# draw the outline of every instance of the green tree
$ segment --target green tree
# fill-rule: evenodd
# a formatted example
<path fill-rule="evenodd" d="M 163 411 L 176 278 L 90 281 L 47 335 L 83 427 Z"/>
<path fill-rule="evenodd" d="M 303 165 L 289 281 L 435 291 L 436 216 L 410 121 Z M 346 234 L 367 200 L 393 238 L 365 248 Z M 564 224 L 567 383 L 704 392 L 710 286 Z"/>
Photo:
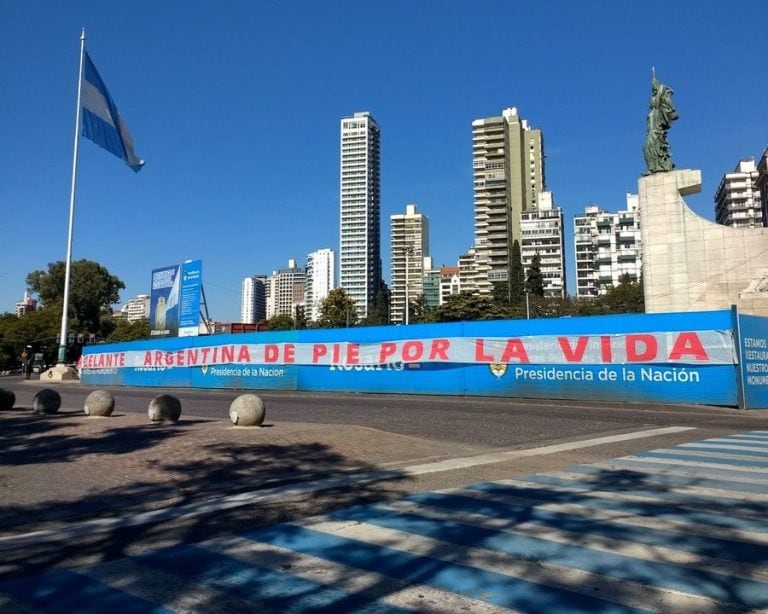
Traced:
<path fill-rule="evenodd" d="M 355 304 L 351 297 L 345 292 L 343 288 L 337 288 L 330 291 L 321 305 L 321 313 L 319 321 L 320 326 L 324 328 L 340 328 L 348 326 L 354 326 L 357 322 L 357 314 Z"/>
<path fill-rule="evenodd" d="M 284 314 L 278 314 L 267 320 L 267 325 L 270 331 L 278 331 L 293 330 L 295 327 L 295 321 L 290 315 Z"/>
<path fill-rule="evenodd" d="M 409 320 L 410 323 L 433 323 L 438 321 L 437 308 L 428 306 L 425 302 L 424 295 L 422 294 L 410 301 Z"/>
<path fill-rule="evenodd" d="M 443 305 L 437 308 L 437 321 L 442 322 L 502 319 L 506 316 L 505 311 L 493 302 L 490 297 L 478 296 L 470 292 L 464 291 L 447 297 Z"/>
<path fill-rule="evenodd" d="M 494 303 L 499 306 L 507 307 L 511 305 L 509 285 L 507 281 L 493 282 L 492 296 Z"/>
<path fill-rule="evenodd" d="M 572 305 L 572 315 L 582 316 L 601 315 L 605 314 L 605 307 L 600 298 L 601 297 L 581 297 L 573 300 Z"/>
<path fill-rule="evenodd" d="M 44 354 L 46 362 L 54 362 L 56 357 L 60 328 L 61 313 L 60 309 L 53 308 L 27 312 L 23 317 L 19 318 L 14 314 L 6 314 L 0 317 L 0 352 L 10 357 L 11 362 L 15 363 L 28 344 L 32 346 L 32 352 Z"/>
<path fill-rule="evenodd" d="M 570 316 L 574 314 L 573 300 L 568 296 L 562 297 L 557 296 L 553 297 L 533 297 L 531 301 L 531 307 L 532 317 L 542 317 L 561 317 Z"/>
<path fill-rule="evenodd" d="M 544 297 L 544 280 L 541 268 L 541 259 L 538 251 L 532 258 L 525 284 L 525 287 L 529 294 L 533 296 Z"/>
<path fill-rule="evenodd" d="M 361 324 L 377 326 L 389 324 L 389 307 L 390 293 L 387 285 L 383 282 L 376 294 L 372 309 Z"/>
<path fill-rule="evenodd" d="M 510 281 L 510 296 L 512 305 L 519 303 L 524 298 L 525 288 L 525 272 L 522 261 L 521 250 L 519 242 L 515 240 L 512 245 L 511 258 Z"/>
<path fill-rule="evenodd" d="M 642 279 L 637 282 L 633 282 L 628 274 L 624 274 L 620 279 L 619 284 L 610 288 L 600 299 L 607 313 L 644 313 L 645 309 L 644 302 L 644 293 Z"/>
<path fill-rule="evenodd" d="M 69 312 L 72 329 L 81 332 L 101 333 L 102 318 L 112 315 L 111 306 L 119 301 L 119 292 L 126 287 L 122 281 L 97 262 L 83 259 L 72 262 L 69 301 Z M 61 309 L 63 304 L 65 277 L 65 262 L 60 261 L 49 264 L 48 271 L 37 270 L 28 274 L 26 281 L 28 290 L 37 295 L 40 299 L 44 310 L 55 308 Z"/>
<path fill-rule="evenodd" d="M 295 327 L 297 330 L 304 329 L 308 328 L 308 320 L 306 316 L 306 311 L 304 305 L 296 305 L 295 310 L 295 318 L 294 316 Z"/>
<path fill-rule="evenodd" d="M 106 337 L 106 341 L 111 342 L 125 342 L 150 338 L 150 330 L 148 318 L 142 318 L 132 322 L 125 320 L 119 320 L 115 321 L 115 329 Z"/>
<path fill-rule="evenodd" d="M 509 281 L 503 281 L 494 283 L 493 288 L 493 297 L 494 301 L 497 305 L 505 307 L 509 309 L 511 315 L 519 311 L 519 305 L 524 300 L 525 286 L 525 273 L 522 261 L 520 245 L 516 239 L 511 246 L 510 257 Z"/>

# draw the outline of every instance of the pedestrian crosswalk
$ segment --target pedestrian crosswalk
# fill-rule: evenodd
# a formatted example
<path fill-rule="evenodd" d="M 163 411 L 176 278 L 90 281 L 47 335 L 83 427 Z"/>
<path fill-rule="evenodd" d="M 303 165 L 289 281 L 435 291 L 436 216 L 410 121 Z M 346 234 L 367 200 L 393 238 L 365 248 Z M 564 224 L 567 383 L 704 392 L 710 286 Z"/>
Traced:
<path fill-rule="evenodd" d="M 34 612 L 192 612 L 217 611 L 300 612 L 536 612 L 687 612 L 768 611 L 768 431 L 751 431 L 518 478 L 412 495 L 395 501 L 348 508 L 319 517 L 192 544 L 186 544 L 80 569 L 53 571 L 0 584 L 0 611 Z"/>

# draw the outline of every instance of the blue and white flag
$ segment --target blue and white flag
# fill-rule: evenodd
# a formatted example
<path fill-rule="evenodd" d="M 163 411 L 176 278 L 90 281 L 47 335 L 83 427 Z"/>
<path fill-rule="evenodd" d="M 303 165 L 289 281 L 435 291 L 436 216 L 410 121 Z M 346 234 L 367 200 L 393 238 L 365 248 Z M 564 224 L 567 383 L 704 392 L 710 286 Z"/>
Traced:
<path fill-rule="evenodd" d="M 84 69 L 81 98 L 83 128 L 82 135 L 118 157 L 123 159 L 130 168 L 137 172 L 143 167 L 144 161 L 137 156 L 134 150 L 132 139 L 124 123 L 120 117 L 116 106 L 87 52 L 84 53 Z"/>

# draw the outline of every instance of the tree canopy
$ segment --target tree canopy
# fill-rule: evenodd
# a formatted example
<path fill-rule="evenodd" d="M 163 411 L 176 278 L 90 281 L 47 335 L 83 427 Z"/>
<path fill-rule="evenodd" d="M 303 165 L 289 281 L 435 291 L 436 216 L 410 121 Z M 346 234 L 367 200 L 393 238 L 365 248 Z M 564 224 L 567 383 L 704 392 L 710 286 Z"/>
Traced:
<path fill-rule="evenodd" d="M 612 287 L 601 297 L 608 313 L 643 313 L 645 309 L 644 302 L 644 292 L 642 279 L 636 283 L 632 281 L 627 273 L 621 277 L 618 285 Z"/>
<path fill-rule="evenodd" d="M 482 320 L 501 319 L 507 317 L 507 312 L 496 304 L 490 297 L 480 296 L 465 291 L 447 297 L 443 305 L 439 306 L 436 313 L 437 321 L 442 322 L 473 320 Z"/>
<path fill-rule="evenodd" d="M 354 301 L 348 295 L 343 288 L 337 288 L 330 291 L 328 295 L 321 304 L 319 325 L 324 328 L 340 328 L 348 326 L 354 326 L 357 322 L 357 313 Z"/>
<path fill-rule="evenodd" d="M 543 297 L 545 292 L 544 289 L 544 278 L 541 269 L 541 258 L 537 251 L 532 258 L 525 284 L 526 290 L 533 296 Z"/>
<path fill-rule="evenodd" d="M 120 290 L 125 289 L 125 284 L 100 264 L 90 260 L 83 259 L 72 262 L 69 299 L 69 315 L 75 329 L 82 332 L 101 333 L 102 314 L 111 314 L 111 306 L 119 301 Z M 60 309 L 63 304 L 65 279 L 65 262 L 60 261 L 48 264 L 48 271 L 36 270 L 28 274 L 26 281 L 28 290 L 40 297 L 44 309 L 56 307 Z"/>
<path fill-rule="evenodd" d="M 376 294 L 372 308 L 362 324 L 368 325 L 385 325 L 389 324 L 389 309 L 390 293 L 387 285 L 382 283 Z"/>
<path fill-rule="evenodd" d="M 509 304 L 514 305 L 518 303 L 524 298 L 525 290 L 525 273 L 522 261 L 521 250 L 519 242 L 515 239 L 512 246 L 511 255 L 510 277 L 509 284 Z"/>
<path fill-rule="evenodd" d="M 142 318 L 132 322 L 125 320 L 118 320 L 115 324 L 115 328 L 106 338 L 106 342 L 124 342 L 150 338 L 150 330 L 148 318 Z"/>
<path fill-rule="evenodd" d="M 278 331 L 293 330 L 295 327 L 295 321 L 289 314 L 279 314 L 267 319 L 267 325 L 270 331 Z"/>

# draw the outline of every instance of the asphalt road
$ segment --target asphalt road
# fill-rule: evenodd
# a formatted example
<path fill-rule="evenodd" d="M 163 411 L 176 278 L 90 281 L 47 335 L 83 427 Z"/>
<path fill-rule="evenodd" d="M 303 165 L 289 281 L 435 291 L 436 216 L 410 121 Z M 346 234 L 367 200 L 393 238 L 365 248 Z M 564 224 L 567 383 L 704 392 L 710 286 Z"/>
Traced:
<path fill-rule="evenodd" d="M 768 423 L 768 410 L 743 410 L 706 406 L 673 406 L 604 402 L 444 396 L 313 393 L 255 391 L 266 403 L 268 421 L 358 425 L 398 434 L 461 444 L 506 448 L 550 443 L 638 428 L 670 426 L 690 426 L 725 432 L 765 427 Z M 244 391 L 130 388 L 108 388 L 116 399 L 116 407 L 125 412 L 145 413 L 152 398 L 163 392 L 179 397 L 184 415 L 219 419 L 227 417 L 230 403 Z M 18 405 L 31 405 L 33 396 L 45 383 L 11 376 L 0 378 L 0 386 L 15 391 Z M 55 388 L 62 394 L 62 407 L 82 408 L 87 395 L 97 388 L 71 384 L 56 384 Z"/>

